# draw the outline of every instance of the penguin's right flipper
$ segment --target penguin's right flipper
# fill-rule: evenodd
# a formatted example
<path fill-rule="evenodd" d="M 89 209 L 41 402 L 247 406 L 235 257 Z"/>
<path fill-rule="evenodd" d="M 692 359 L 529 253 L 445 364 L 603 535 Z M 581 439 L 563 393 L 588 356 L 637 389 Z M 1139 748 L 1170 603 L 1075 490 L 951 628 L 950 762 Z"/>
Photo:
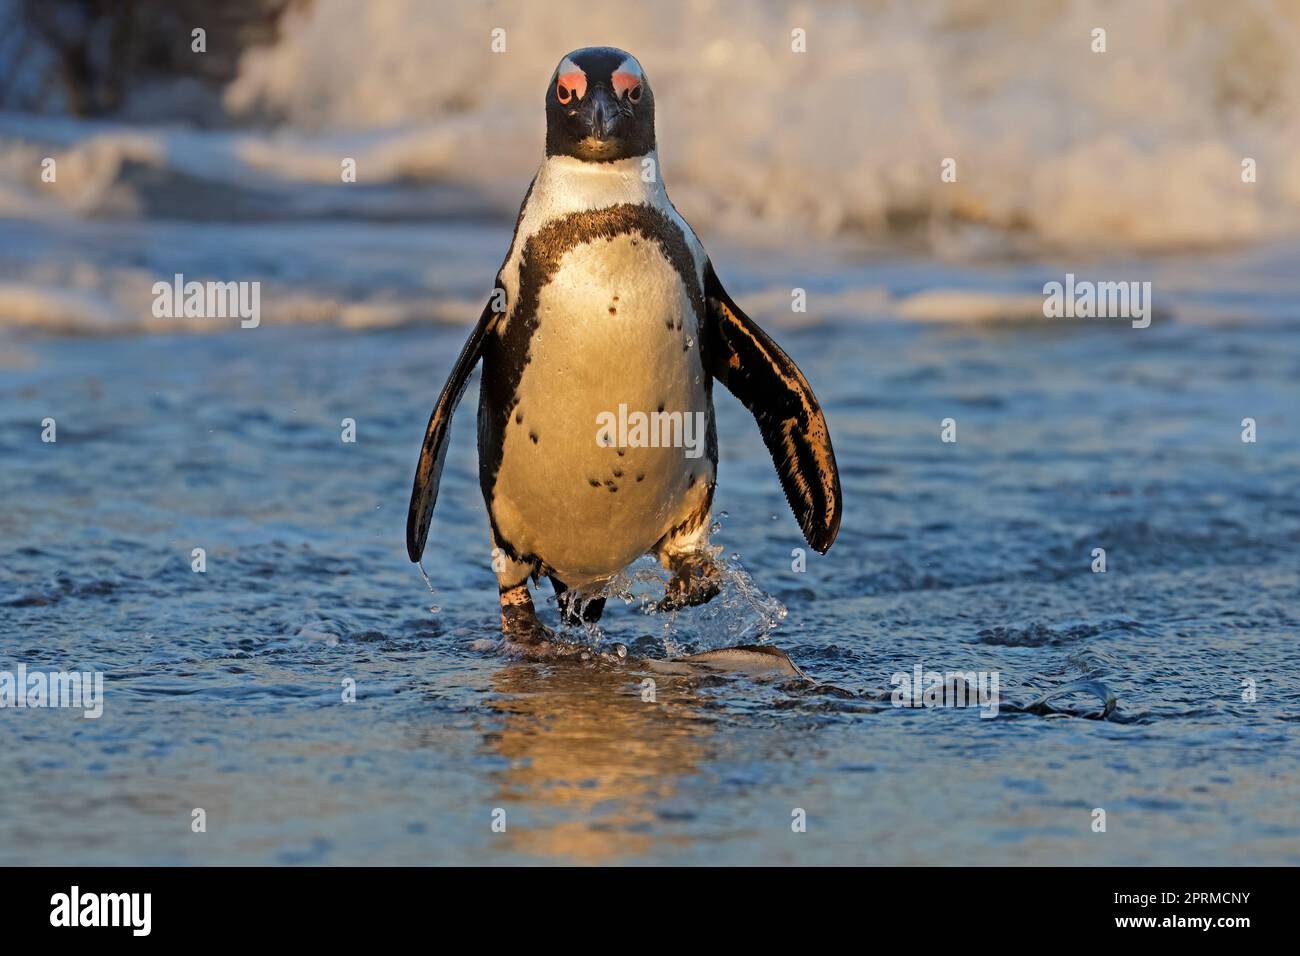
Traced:
<path fill-rule="evenodd" d="M 411 562 L 418 562 L 424 551 L 447 449 L 449 432 L 452 416 L 468 384 L 469 378 L 482 356 L 486 337 L 496 313 L 493 308 L 495 295 L 486 306 L 455 364 L 429 420 L 415 476 L 408 513 L 406 543 Z"/>
<path fill-rule="evenodd" d="M 808 543 L 820 553 L 826 553 L 837 535 L 842 515 L 842 499 L 837 467 L 827 426 L 818 402 L 805 377 L 783 350 L 735 304 L 718 279 L 710 262 L 706 263 L 704 274 L 708 332 L 705 353 L 710 372 L 753 414 L 776 468 L 786 497 Z"/>

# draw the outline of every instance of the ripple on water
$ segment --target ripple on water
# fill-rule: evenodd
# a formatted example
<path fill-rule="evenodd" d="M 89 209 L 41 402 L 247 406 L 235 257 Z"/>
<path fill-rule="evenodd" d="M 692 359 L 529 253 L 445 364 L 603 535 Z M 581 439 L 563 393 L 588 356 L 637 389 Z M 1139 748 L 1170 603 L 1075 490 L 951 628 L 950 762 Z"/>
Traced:
<path fill-rule="evenodd" d="M 1102 621 L 1053 624 L 1036 620 L 1023 625 L 999 625 L 980 630 L 976 636 L 981 644 L 1016 647 L 1034 647 L 1074 645 L 1099 637 L 1123 634 L 1146 633 L 1148 629 L 1139 621 L 1122 618 L 1109 618 Z"/>

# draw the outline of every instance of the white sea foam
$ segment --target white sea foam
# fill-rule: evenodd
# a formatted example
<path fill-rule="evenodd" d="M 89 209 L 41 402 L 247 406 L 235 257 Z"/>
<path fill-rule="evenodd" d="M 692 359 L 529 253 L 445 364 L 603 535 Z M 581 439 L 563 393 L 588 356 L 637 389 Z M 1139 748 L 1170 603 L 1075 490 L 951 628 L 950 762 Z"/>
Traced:
<path fill-rule="evenodd" d="M 566 16 L 567 3 L 484 5 L 473 0 L 322 1 L 294 12 L 281 44 L 249 53 L 226 101 L 237 114 L 259 111 L 308 129 L 390 128 L 433 119 L 437 130 L 403 143 L 404 166 L 472 184 L 531 174 L 541 144 L 543 84 L 561 53 L 593 41 L 620 45 L 636 53 L 655 86 L 664 171 L 677 203 L 698 226 L 773 235 L 878 232 L 903 222 L 947 229 L 970 225 L 1036 236 L 1049 242 L 1119 244 L 1150 248 L 1231 242 L 1296 232 L 1300 218 L 1300 68 L 1300 2 L 1263 0 L 1133 3 L 1126 0 L 1009 4 L 1001 0 L 909 0 L 805 4 L 663 0 L 652 4 L 572 4 L 581 16 Z M 506 29 L 507 52 L 487 53 L 493 27 Z M 957 183 L 940 183 L 942 158 L 957 159 Z M 1258 182 L 1241 182 L 1241 159 L 1257 160 Z M 790 30 L 805 29 L 808 53 L 790 51 Z M 1107 30 L 1107 52 L 1091 52 L 1092 30 Z"/>
<path fill-rule="evenodd" d="M 995 0 L 909 0 L 817 3 L 791 10 L 785 4 L 683 0 L 634 5 L 565 3 L 484 5 L 476 0 L 322 0 L 290 9 L 277 44 L 248 50 L 224 100 L 235 118 L 279 120 L 273 131 L 230 133 L 108 127 L 4 122 L 0 143 L 0 212 L 30 212 L 38 146 L 62 148 L 66 174 L 39 195 L 85 215 L 141 211 L 132 168 L 162 169 L 189 177 L 272 187 L 289 183 L 336 185 L 340 155 L 356 157 L 362 184 L 433 182 L 460 186 L 507 216 L 541 155 L 544 84 L 561 52 L 594 41 L 634 49 L 655 85 L 664 172 L 677 204 L 699 228 L 749 237 L 876 235 L 914 226 L 937 246 L 966 231 L 990 231 L 1039 243 L 1165 248 L 1252 240 L 1300 232 L 1300 62 L 1300 0 L 1136 4 L 1119 0 L 1009 4 Z M 940 162 L 948 156 L 957 161 L 957 182 L 940 182 Z M 790 51 L 790 30 L 806 30 L 808 53 Z M 506 52 L 490 52 L 491 29 L 506 30 Z M 1091 32 L 1107 30 L 1107 53 L 1092 53 Z M 1257 163 L 1257 183 L 1241 182 L 1244 157 Z M 327 202 L 363 203 L 358 191 Z"/>
<path fill-rule="evenodd" d="M 0 322 L 78 331 L 212 329 L 148 314 L 151 283 L 180 271 L 201 281 L 262 281 L 267 323 L 320 320 L 363 327 L 421 320 L 472 322 L 499 263 L 520 198 L 543 153 L 543 85 L 562 52 L 596 41 L 636 52 L 655 87 L 664 176 L 674 200 L 716 256 L 729 242 L 784 250 L 784 260 L 720 258 L 723 275 L 749 272 L 747 307 L 766 323 L 889 318 L 965 322 L 1028 315 L 1043 281 L 1075 267 L 955 275 L 944 265 L 909 274 L 862 270 L 855 248 L 931 251 L 947 264 L 1019 253 L 1037 260 L 1067 251 L 1149 264 L 1159 308 L 1178 317 L 1215 318 L 1224 308 L 1189 268 L 1170 275 L 1147 254 L 1300 237 L 1300 40 L 1300 0 L 1134 4 L 1111 0 L 1007 4 L 994 0 L 824 1 L 791 11 L 783 4 L 666 0 L 647 5 L 583 4 L 576 19 L 554 4 L 322 0 L 292 9 L 277 44 L 248 50 L 224 100 L 236 127 L 210 130 L 0 114 Z M 1273 241 L 1262 272 L 1243 276 L 1216 266 L 1218 279 L 1291 294 L 1289 244 Z M 810 287 L 808 313 L 790 311 L 790 284 Z M 1280 310 L 1234 298 L 1233 315 Z M 1257 162 L 1258 182 L 1242 183 L 1240 163 L 1247 155 Z M 357 161 L 358 183 L 340 182 L 342 157 Z M 790 30 L 806 29 L 808 53 L 790 51 Z M 490 53 L 491 30 L 506 29 L 506 53 Z M 957 182 L 940 182 L 940 162 L 957 160 Z M 1106 28 L 1108 52 L 1091 52 L 1091 32 Z M 55 183 L 40 179 L 45 156 L 59 164 Z"/>

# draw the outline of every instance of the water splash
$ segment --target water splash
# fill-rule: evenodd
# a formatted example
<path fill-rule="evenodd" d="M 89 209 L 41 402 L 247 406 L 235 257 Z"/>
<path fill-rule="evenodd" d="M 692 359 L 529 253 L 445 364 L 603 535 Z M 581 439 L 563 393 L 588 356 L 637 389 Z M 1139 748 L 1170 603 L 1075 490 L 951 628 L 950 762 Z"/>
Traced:
<path fill-rule="evenodd" d="M 644 615 L 661 621 L 660 633 L 665 653 L 674 656 L 744 644 L 762 643 L 789 613 L 783 603 L 757 586 L 744 567 L 737 553 L 726 559 L 721 557 L 721 548 L 709 548 L 719 574 L 720 593 L 703 606 L 663 611 L 661 603 L 669 576 L 651 557 L 643 558 L 611 579 L 603 592 L 607 597 L 620 599 L 625 605 L 637 605 Z"/>

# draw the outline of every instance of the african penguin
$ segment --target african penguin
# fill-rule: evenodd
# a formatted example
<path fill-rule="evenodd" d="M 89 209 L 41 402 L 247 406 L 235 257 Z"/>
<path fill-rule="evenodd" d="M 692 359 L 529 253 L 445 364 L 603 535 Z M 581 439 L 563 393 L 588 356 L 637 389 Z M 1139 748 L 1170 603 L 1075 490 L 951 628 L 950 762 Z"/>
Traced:
<path fill-rule="evenodd" d="M 490 520 L 503 630 L 510 640 L 531 646 L 546 642 L 550 632 L 537 621 L 527 579 L 549 576 L 567 622 L 599 619 L 601 585 L 649 551 L 671 572 L 665 607 L 703 603 L 718 591 L 718 573 L 707 546 L 718 455 L 711 388 L 716 378 L 753 413 L 808 544 L 824 554 L 838 533 L 842 508 L 839 478 L 826 422 L 811 388 L 791 359 L 737 306 L 722 286 L 700 241 L 667 197 L 659 172 L 654 129 L 655 96 L 638 60 L 621 50 L 599 47 L 580 49 L 563 57 L 546 88 L 546 156 L 524 199 L 495 290 L 457 361 L 429 420 L 414 483 L 407 524 L 407 554 L 418 562 L 426 542 L 452 416 L 475 365 L 483 361 L 478 428 L 481 485 Z"/>

